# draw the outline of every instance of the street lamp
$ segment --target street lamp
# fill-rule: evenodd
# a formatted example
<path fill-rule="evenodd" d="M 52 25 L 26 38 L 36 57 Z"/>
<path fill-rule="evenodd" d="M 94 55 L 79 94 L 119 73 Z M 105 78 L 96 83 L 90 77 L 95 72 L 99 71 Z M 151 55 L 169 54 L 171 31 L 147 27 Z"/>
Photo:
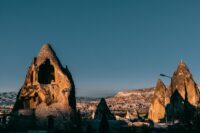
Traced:
<path fill-rule="evenodd" d="M 160 74 L 160 76 L 165 77 L 172 79 L 172 77 L 164 74 Z"/>
<path fill-rule="evenodd" d="M 171 87 L 171 96 L 173 94 L 172 83 L 172 77 L 165 74 L 160 74 L 161 77 L 165 77 L 170 79 L 171 81 L 171 85 L 170 83 Z M 172 121 L 174 125 L 174 117 L 173 119 L 174 115 L 174 102 L 172 102 L 172 112 L 173 110 L 172 115 Z M 166 124 L 168 122 L 167 117 L 168 117 L 167 114 L 168 116 L 168 111 L 166 107 Z M 166 90 L 165 92 L 165 107 L 166 105 Z"/>

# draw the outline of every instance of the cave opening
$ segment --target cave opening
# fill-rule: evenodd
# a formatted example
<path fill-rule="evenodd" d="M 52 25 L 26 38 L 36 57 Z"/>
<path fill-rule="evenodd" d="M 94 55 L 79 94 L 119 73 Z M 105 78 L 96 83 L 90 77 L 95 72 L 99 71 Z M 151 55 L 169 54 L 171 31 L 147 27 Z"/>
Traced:
<path fill-rule="evenodd" d="M 53 129 L 54 127 L 54 117 L 53 116 L 49 116 L 47 117 L 48 121 L 48 129 Z"/>
<path fill-rule="evenodd" d="M 44 63 L 39 67 L 38 78 L 38 82 L 41 84 L 51 84 L 51 82 L 55 80 L 55 74 L 54 70 L 55 72 L 53 65 L 51 64 L 49 59 L 46 59 Z"/>

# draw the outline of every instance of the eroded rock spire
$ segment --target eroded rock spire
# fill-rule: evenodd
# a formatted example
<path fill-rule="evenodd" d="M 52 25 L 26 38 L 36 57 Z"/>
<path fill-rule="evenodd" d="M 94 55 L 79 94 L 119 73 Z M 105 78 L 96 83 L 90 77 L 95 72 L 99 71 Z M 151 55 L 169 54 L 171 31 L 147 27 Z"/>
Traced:
<path fill-rule="evenodd" d="M 158 80 L 156 85 L 153 97 L 149 111 L 148 118 L 154 122 L 156 123 L 165 118 L 166 112 L 166 107 L 168 103 L 169 105 L 170 99 L 169 92 L 165 85 L 164 84 L 161 80 Z"/>
<path fill-rule="evenodd" d="M 48 123 L 49 118 L 55 119 L 55 126 L 59 128 L 63 126 L 63 124 L 59 122 L 63 119 L 70 120 L 76 112 L 75 86 L 72 78 L 71 74 L 67 68 L 62 67 L 60 62 L 50 44 L 45 44 L 41 49 L 38 55 L 34 60 L 30 66 L 27 73 L 24 84 L 21 89 L 18 95 L 13 111 L 14 114 L 29 116 L 34 115 L 37 121 L 36 124 L 38 126 L 45 125 L 43 124 Z M 22 120 L 17 123 L 17 125 L 25 122 Z M 28 125 L 28 121 L 26 124 Z M 21 124 L 24 126 L 26 125 Z"/>
<path fill-rule="evenodd" d="M 184 62 L 185 61 L 181 60 L 176 71 L 175 71 L 173 75 L 172 80 L 171 86 L 172 92 L 175 92 L 177 90 L 183 99 L 185 99 L 185 94 L 187 90 L 187 95 L 188 101 L 191 105 L 196 106 L 199 102 L 199 90 L 187 66 Z M 185 88 L 186 86 L 186 90 Z"/>
<path fill-rule="evenodd" d="M 101 120 L 103 115 L 105 115 L 106 116 L 108 120 L 115 120 L 115 119 L 114 115 L 113 115 L 108 107 L 105 99 L 103 97 L 97 107 L 94 119 L 96 119 Z"/>

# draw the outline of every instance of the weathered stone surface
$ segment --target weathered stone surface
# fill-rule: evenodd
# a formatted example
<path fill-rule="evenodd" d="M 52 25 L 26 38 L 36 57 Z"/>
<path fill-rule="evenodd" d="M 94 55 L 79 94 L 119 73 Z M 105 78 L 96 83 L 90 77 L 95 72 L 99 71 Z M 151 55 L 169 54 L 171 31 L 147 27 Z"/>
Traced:
<path fill-rule="evenodd" d="M 48 125 L 48 118 L 51 117 L 55 119 L 55 126 L 59 127 L 63 123 L 63 119 L 67 119 L 72 113 L 76 111 L 75 88 L 73 80 L 71 75 L 67 68 L 63 68 L 60 62 L 52 48 L 49 44 L 45 44 L 42 48 L 38 55 L 34 60 L 30 66 L 26 76 L 25 82 L 20 91 L 17 97 L 15 105 L 12 112 L 19 115 L 19 110 L 34 110 L 38 125 Z"/>
<path fill-rule="evenodd" d="M 95 119 L 101 120 L 103 115 L 105 114 L 108 120 L 115 120 L 115 119 L 114 115 L 113 115 L 108 107 L 106 102 L 104 98 L 102 98 L 99 104 L 98 104 L 94 118 Z"/>
<path fill-rule="evenodd" d="M 162 82 L 158 80 L 157 86 L 155 90 L 153 98 L 152 103 L 149 110 L 149 119 L 150 119 L 155 122 L 160 122 L 158 121 L 166 116 L 167 116 L 169 120 L 173 120 L 174 121 L 175 119 L 180 120 L 189 120 L 193 119 L 197 105 L 199 104 L 199 91 L 198 87 L 193 79 L 192 75 L 186 65 L 183 61 L 180 61 L 180 62 L 177 69 L 174 73 L 172 78 L 171 79 L 171 84 L 169 88 L 166 92 L 167 92 L 165 96 L 165 92 L 166 88 Z"/>
<path fill-rule="evenodd" d="M 170 99 L 169 92 L 165 85 L 164 84 L 161 80 L 158 80 L 157 83 L 156 88 L 155 86 L 154 96 L 153 96 L 151 104 L 149 109 L 148 118 L 154 122 L 156 123 L 160 121 L 161 119 L 165 118 L 166 108 L 165 108 L 168 103 L 169 105 Z"/>
<path fill-rule="evenodd" d="M 199 90 L 197 85 L 193 79 L 192 75 L 189 70 L 185 63 L 182 61 L 180 61 L 180 62 L 177 69 L 174 73 L 173 75 L 171 84 L 172 92 L 173 93 L 177 90 L 181 97 L 185 100 L 186 96 L 189 103 L 194 106 L 198 106 L 197 105 L 199 102 Z"/>
<path fill-rule="evenodd" d="M 170 103 L 167 108 L 168 108 L 169 111 L 168 112 L 169 119 L 172 119 L 174 122 L 174 119 L 176 119 L 180 121 L 188 121 L 193 120 L 194 116 L 195 118 L 196 109 L 199 103 L 199 91 L 198 87 L 193 79 L 192 75 L 189 70 L 185 63 L 182 61 L 181 60 L 176 71 L 174 72 L 171 83 L 171 94 Z"/>

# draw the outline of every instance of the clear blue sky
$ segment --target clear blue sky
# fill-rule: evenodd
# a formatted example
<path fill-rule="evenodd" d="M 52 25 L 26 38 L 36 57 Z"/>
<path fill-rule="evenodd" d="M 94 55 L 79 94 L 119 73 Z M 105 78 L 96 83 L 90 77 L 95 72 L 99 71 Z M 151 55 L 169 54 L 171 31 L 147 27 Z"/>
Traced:
<path fill-rule="evenodd" d="M 37 55 L 43 43 L 51 43 L 63 65 L 67 65 L 72 73 L 77 87 L 77 95 L 86 96 L 107 96 L 123 89 L 140 88 L 154 86 L 159 77 L 159 73 L 164 73 L 172 75 L 175 70 L 180 59 L 184 60 L 192 72 L 196 83 L 200 81 L 200 1 L 168 0 L 111 0 L 82 0 L 78 1 L 74 0 L 63 0 L 0 0 L 0 55 L 1 59 L 0 64 L 0 91 L 18 91 L 21 87 L 24 81 L 27 70 L 35 55 Z M 168 79 L 162 79 L 165 83 L 169 83 Z"/>

